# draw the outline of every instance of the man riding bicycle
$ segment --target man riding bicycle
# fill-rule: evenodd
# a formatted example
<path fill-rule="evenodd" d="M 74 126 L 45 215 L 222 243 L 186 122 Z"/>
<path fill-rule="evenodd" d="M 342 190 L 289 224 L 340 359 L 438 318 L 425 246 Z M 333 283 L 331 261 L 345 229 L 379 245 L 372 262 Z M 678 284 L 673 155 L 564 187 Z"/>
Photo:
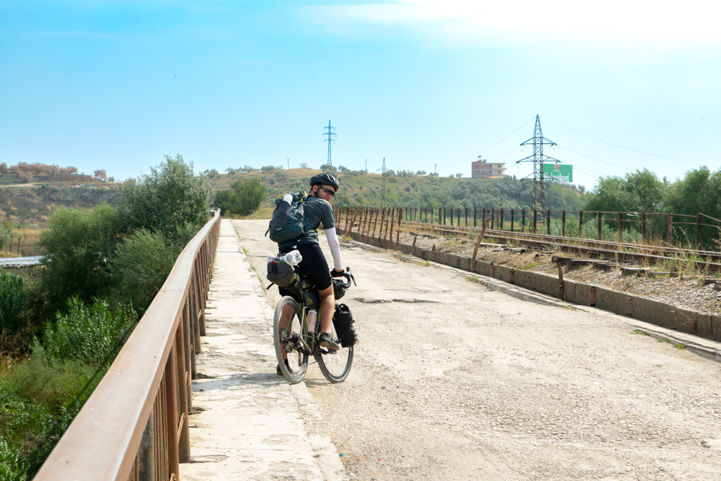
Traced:
<path fill-rule="evenodd" d="M 308 197 L 304 202 L 304 233 L 299 239 L 279 244 L 279 253 L 286 253 L 294 249 L 300 251 L 303 260 L 297 265 L 300 275 L 306 277 L 316 286 L 320 299 L 319 312 L 321 333 L 319 337 L 320 346 L 332 351 L 342 348 L 329 334 L 335 305 L 334 287 L 331 278 L 342 276 L 344 272 L 342 265 L 339 243 L 335 227 L 333 212 L 330 202 L 339 188 L 339 183 L 336 177 L 329 173 L 314 175 L 310 180 L 311 189 Z M 334 268 L 331 272 L 319 245 L 317 229 L 322 223 L 333 258 Z M 283 328 L 294 313 L 289 305 L 283 309 L 280 323 Z M 293 295 L 288 290 L 279 287 L 280 296 Z M 276 371 L 281 376 L 280 365 Z"/>

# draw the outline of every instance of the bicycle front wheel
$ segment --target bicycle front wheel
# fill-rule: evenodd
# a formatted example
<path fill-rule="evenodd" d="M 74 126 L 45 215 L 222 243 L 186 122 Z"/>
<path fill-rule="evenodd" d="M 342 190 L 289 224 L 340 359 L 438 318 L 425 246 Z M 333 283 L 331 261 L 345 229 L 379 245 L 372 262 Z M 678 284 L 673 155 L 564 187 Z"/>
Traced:
<path fill-rule="evenodd" d="M 328 381 L 335 383 L 343 382 L 347 377 L 350 371 L 352 365 L 354 350 L 354 345 L 346 348 L 342 348 L 336 351 L 327 351 L 321 348 L 314 354 L 322 373 Z M 340 345 L 340 341 L 332 323 L 331 326 L 330 336 Z"/>
<path fill-rule="evenodd" d="M 308 352 L 301 341 L 303 335 L 302 314 L 299 304 L 291 297 L 287 296 L 281 299 L 276 306 L 273 325 L 273 336 L 276 355 L 280 369 L 286 379 L 293 384 L 302 381 L 307 370 L 308 360 Z M 289 319 L 283 320 L 283 311 Z M 288 360 L 287 364 L 283 361 Z"/>

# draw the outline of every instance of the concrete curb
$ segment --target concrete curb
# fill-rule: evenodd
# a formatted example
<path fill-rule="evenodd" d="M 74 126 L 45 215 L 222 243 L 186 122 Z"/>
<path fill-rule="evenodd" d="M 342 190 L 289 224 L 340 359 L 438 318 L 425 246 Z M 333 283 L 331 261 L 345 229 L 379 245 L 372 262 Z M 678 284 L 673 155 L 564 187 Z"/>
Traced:
<path fill-rule="evenodd" d="M 478 282 L 493 290 L 497 290 L 526 301 L 580 308 L 586 306 L 642 321 L 643 325 L 639 330 L 649 335 L 662 337 L 681 344 L 707 358 L 721 361 L 721 338 L 721 316 L 682 309 L 650 299 L 594 285 L 565 280 L 561 291 L 558 277 L 542 273 L 516 269 L 479 260 L 473 270 L 471 258 L 419 248 L 403 243 L 399 245 L 351 232 L 350 238 L 360 245 L 374 250 L 391 248 L 401 253 L 399 257 L 403 260 L 415 262 L 420 259 L 457 269 L 472 274 L 480 274 Z"/>

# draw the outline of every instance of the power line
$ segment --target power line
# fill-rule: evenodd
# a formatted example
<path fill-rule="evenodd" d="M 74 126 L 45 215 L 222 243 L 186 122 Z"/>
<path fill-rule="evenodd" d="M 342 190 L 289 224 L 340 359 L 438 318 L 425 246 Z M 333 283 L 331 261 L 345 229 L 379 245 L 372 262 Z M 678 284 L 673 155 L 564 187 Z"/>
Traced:
<path fill-rule="evenodd" d="M 512 136 L 522 129 L 524 127 L 534 120 L 532 117 L 531 119 L 530 119 L 526 121 L 520 126 L 506 136 L 501 139 L 490 146 L 482 150 L 481 152 L 485 152 L 491 149 Z"/>
<path fill-rule="evenodd" d="M 691 165 L 696 165 L 698 164 L 681 159 L 655 154 L 624 146 L 592 136 L 568 127 L 546 118 L 546 120 L 571 132 L 614 147 L 652 157 L 684 163 Z"/>

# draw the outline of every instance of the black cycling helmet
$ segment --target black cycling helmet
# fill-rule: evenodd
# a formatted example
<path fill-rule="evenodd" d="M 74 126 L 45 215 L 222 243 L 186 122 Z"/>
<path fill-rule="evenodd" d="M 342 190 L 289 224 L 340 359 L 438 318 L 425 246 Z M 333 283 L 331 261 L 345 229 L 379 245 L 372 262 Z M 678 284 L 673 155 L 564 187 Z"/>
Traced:
<path fill-rule="evenodd" d="M 310 179 L 310 185 L 311 187 L 318 184 L 323 185 L 328 185 L 333 187 L 337 191 L 339 188 L 339 183 L 336 177 L 329 173 L 322 173 L 314 176 Z"/>

